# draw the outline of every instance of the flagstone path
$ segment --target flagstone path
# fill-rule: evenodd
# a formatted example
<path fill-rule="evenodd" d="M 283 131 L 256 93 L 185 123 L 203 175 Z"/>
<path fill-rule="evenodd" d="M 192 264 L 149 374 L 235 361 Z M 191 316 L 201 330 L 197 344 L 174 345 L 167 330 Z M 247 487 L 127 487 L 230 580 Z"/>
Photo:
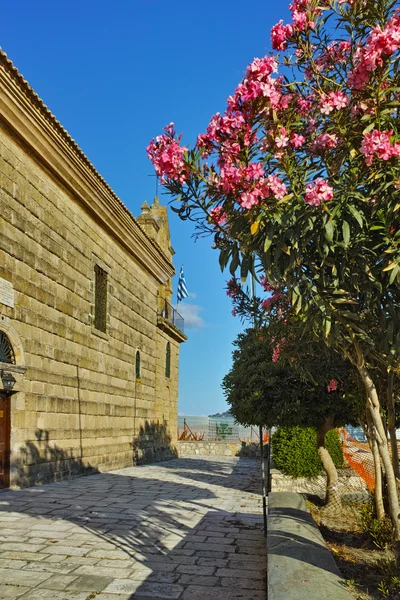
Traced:
<path fill-rule="evenodd" d="M 134 599 L 199 600 L 266 600 L 266 554 L 262 526 L 262 504 L 259 492 L 259 463 L 250 459 L 226 457 L 190 457 L 147 466 L 135 467 L 22 490 L 0 490 L 0 600 L 129 600 Z"/>

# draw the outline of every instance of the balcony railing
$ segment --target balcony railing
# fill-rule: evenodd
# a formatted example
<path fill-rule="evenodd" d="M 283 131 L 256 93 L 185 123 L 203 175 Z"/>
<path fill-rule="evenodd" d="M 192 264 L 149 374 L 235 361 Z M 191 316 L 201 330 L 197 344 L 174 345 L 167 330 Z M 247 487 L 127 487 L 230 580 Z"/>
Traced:
<path fill-rule="evenodd" d="M 162 309 L 158 312 L 158 316 L 165 319 L 183 333 L 184 333 L 184 319 L 177 310 L 173 308 L 171 304 L 166 301 L 164 301 Z"/>

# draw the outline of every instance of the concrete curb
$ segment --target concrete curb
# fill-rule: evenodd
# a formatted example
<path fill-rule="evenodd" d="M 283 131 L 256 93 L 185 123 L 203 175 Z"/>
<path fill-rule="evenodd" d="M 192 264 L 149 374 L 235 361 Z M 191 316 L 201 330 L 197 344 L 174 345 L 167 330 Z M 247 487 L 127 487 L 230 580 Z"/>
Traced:
<path fill-rule="evenodd" d="M 308 511 L 304 499 L 299 493 L 279 492 L 274 492 L 269 495 L 268 506 L 268 534 L 267 539 L 268 561 L 268 600 L 354 600 L 343 579 L 330 552 L 327 548 L 318 528 Z"/>

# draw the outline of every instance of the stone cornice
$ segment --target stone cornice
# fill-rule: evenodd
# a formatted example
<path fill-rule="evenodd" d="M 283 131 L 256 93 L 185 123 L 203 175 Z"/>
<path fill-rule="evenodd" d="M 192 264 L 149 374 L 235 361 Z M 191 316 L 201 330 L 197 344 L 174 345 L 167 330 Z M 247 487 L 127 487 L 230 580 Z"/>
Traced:
<path fill-rule="evenodd" d="M 73 197 L 106 231 L 160 283 L 166 283 L 175 273 L 174 267 L 155 242 L 148 237 L 130 212 L 97 171 L 79 147 L 0 49 L 0 118 L 6 125 L 34 155 L 37 160 L 70 192 Z"/>

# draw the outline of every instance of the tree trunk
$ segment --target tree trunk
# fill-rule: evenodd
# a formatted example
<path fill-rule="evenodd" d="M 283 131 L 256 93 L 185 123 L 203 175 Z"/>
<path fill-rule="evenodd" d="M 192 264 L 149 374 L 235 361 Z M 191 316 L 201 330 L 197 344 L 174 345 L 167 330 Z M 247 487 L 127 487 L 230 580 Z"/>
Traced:
<path fill-rule="evenodd" d="M 377 519 L 382 520 L 385 516 L 385 511 L 383 499 L 383 491 L 382 470 L 378 446 L 376 438 L 376 432 L 372 421 L 372 417 L 367 406 L 366 412 L 367 426 L 363 428 L 367 438 L 373 457 L 374 462 L 375 486 L 374 496 Z"/>
<path fill-rule="evenodd" d="M 392 461 L 394 473 L 397 480 L 398 487 L 400 483 L 400 472 L 399 455 L 397 442 L 396 435 L 396 427 L 395 406 L 393 388 L 393 383 L 394 373 L 390 372 L 388 375 L 387 386 L 387 399 L 388 421 L 388 428 L 390 439 L 392 454 Z"/>
<path fill-rule="evenodd" d="M 335 510 L 341 508 L 341 498 L 337 488 L 338 480 L 338 475 L 337 470 L 329 453 L 325 446 L 325 437 L 328 431 L 334 428 L 333 425 L 333 420 L 330 416 L 317 430 L 317 449 L 324 469 L 327 475 L 327 482 L 325 503 L 326 507 Z"/>
<path fill-rule="evenodd" d="M 367 408 L 369 408 L 376 434 L 376 438 L 386 477 L 389 505 L 389 513 L 394 527 L 396 546 L 396 555 L 400 558 L 400 509 L 396 481 L 388 447 L 385 431 L 381 416 L 379 399 L 376 388 L 368 371 L 364 364 L 358 364 L 358 369 L 362 380 L 366 388 L 368 398 L 367 403 Z"/>

